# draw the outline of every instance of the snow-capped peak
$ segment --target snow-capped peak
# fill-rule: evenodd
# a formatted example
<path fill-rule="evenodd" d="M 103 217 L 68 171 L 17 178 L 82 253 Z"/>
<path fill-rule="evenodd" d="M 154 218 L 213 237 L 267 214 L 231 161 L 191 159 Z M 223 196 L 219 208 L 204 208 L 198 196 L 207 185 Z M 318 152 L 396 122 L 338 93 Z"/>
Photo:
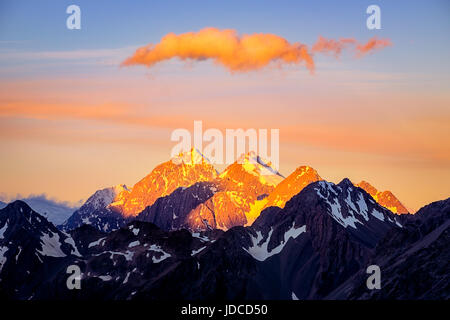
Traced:
<path fill-rule="evenodd" d="M 315 189 L 317 195 L 325 201 L 328 206 L 328 212 L 338 223 L 347 228 L 349 226 L 357 230 L 358 224 L 362 225 L 366 222 L 374 218 L 381 221 L 395 224 L 399 227 L 402 227 L 390 211 L 377 204 L 371 197 L 354 186 L 350 180 L 346 178 L 336 185 L 333 183 L 325 181 L 317 181 Z"/>
<path fill-rule="evenodd" d="M 84 205 L 89 205 L 93 207 L 95 209 L 99 209 L 107 207 L 108 205 L 112 203 L 119 194 L 124 191 L 129 191 L 126 185 L 122 184 L 103 189 L 97 191 L 86 201 Z"/>
<path fill-rule="evenodd" d="M 210 160 L 205 156 L 197 149 L 192 147 L 190 151 L 181 152 L 177 155 L 172 158 L 171 160 L 174 164 L 178 165 L 183 163 L 184 164 L 192 165 L 197 164 L 202 164 L 204 163 L 211 164 Z"/>
<path fill-rule="evenodd" d="M 244 171 L 258 177 L 261 183 L 268 185 L 276 186 L 279 183 L 284 179 L 284 176 L 275 169 L 270 161 L 268 161 L 262 158 L 253 151 L 241 155 L 235 163 L 240 165 Z M 224 177 L 229 174 L 229 168 L 232 168 L 234 166 L 230 166 L 219 176 Z"/>

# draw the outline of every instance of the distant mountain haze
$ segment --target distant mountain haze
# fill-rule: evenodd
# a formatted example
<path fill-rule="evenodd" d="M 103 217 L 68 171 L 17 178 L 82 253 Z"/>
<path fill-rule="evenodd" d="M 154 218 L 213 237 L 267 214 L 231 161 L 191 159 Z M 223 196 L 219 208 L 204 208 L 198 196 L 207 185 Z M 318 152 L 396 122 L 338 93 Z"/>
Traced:
<path fill-rule="evenodd" d="M 29 205 L 33 210 L 43 215 L 50 221 L 56 225 L 58 225 L 62 223 L 69 218 L 78 207 L 71 205 L 66 202 L 62 202 L 48 198 L 45 194 L 41 195 L 33 195 L 23 198 L 17 199 L 23 201 Z M 3 202 L 0 202 L 0 208 L 6 207 L 7 203 Z"/>

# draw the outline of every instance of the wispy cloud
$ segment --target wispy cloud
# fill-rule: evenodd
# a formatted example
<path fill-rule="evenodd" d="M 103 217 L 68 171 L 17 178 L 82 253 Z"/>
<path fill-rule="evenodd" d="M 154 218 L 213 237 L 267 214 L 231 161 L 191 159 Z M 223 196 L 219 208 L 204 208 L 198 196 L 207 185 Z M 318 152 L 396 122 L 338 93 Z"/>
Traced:
<path fill-rule="evenodd" d="M 84 200 L 80 200 L 75 202 L 64 201 L 48 195 L 46 193 L 25 195 L 21 194 L 8 194 L 4 192 L 0 192 L 0 201 L 7 202 L 5 203 L 11 202 L 17 200 L 31 200 L 44 201 L 56 205 L 54 206 L 64 207 L 68 209 L 72 209 L 74 210 L 78 208 L 83 204 Z"/>
<path fill-rule="evenodd" d="M 87 49 L 55 51 L 29 51 L 21 49 L 0 49 L 0 62 L 12 62 L 17 61 L 24 62 L 28 61 L 32 62 L 38 60 L 38 61 L 57 62 L 65 61 L 69 62 L 78 61 L 83 61 L 86 63 L 92 63 L 114 65 L 119 65 L 122 60 L 129 54 L 130 50 L 135 50 L 137 46 L 132 46 L 128 47 L 116 48 L 108 49 L 104 48 L 100 49 Z"/>

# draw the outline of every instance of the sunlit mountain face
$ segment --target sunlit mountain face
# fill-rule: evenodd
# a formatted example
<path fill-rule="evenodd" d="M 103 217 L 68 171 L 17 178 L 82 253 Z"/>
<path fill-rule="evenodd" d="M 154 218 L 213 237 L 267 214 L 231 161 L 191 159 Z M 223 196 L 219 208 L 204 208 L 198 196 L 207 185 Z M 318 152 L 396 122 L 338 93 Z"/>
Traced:
<path fill-rule="evenodd" d="M 137 219 L 154 223 L 166 230 L 185 228 L 192 230 L 222 229 L 227 230 L 235 226 L 249 226 L 257 219 L 263 210 L 272 207 L 284 208 L 287 202 L 311 183 L 323 180 L 314 168 L 307 166 L 300 166 L 286 178 L 274 168 L 270 162 L 263 159 L 254 152 L 243 154 L 220 174 L 202 153 L 193 148 L 189 151 L 181 153 L 168 161 L 157 166 L 152 172 L 137 183 L 130 189 L 123 185 L 97 191 L 92 197 L 63 224 L 63 230 L 70 230 L 83 224 L 89 224 L 101 231 L 110 231 L 122 227 L 128 220 Z M 354 186 L 364 189 L 376 202 L 394 213 L 403 214 L 408 212 L 398 199 L 389 191 L 380 192 L 364 181 Z"/>
<path fill-rule="evenodd" d="M 391 191 L 379 191 L 369 183 L 365 181 L 361 181 L 357 186 L 363 189 L 373 197 L 379 204 L 388 209 L 394 213 L 399 214 L 409 214 L 408 210 L 394 195 Z"/>
<path fill-rule="evenodd" d="M 316 170 L 308 166 L 300 166 L 296 170 L 277 185 L 274 190 L 267 198 L 266 203 L 264 207 L 277 206 L 283 209 L 287 201 L 309 184 L 316 181 L 322 180 Z"/>
<path fill-rule="evenodd" d="M 217 228 L 226 230 L 234 226 L 251 224 L 257 216 L 261 210 L 260 201 L 267 197 L 284 178 L 269 162 L 261 158 L 253 152 L 249 152 L 241 157 L 235 162 L 226 168 L 215 181 L 218 187 L 218 191 L 208 200 L 190 212 L 188 219 L 190 227 L 194 229 L 203 228 L 205 225 L 212 228 Z"/>
<path fill-rule="evenodd" d="M 110 206 L 111 209 L 122 214 L 125 217 L 133 217 L 137 215 L 148 206 L 152 205 L 159 197 L 166 196 L 173 192 L 176 189 L 180 187 L 187 187 L 197 182 L 214 180 L 217 176 L 217 171 L 197 150 L 193 149 L 190 152 L 182 153 L 176 157 L 158 166 L 148 175 L 133 186 L 131 190 L 125 190 L 118 195 Z"/>

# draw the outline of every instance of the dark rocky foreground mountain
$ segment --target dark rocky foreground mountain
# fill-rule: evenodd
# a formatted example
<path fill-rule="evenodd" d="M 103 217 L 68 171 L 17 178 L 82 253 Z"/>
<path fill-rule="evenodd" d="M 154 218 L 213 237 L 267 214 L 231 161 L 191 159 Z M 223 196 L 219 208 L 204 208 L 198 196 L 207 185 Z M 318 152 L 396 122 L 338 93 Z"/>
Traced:
<path fill-rule="evenodd" d="M 203 232 L 188 231 L 176 220 L 185 216 L 198 201 L 203 201 L 212 195 L 214 188 L 206 183 L 176 190 L 168 197 L 160 198 L 140 215 L 139 220 L 130 221 L 120 229 L 105 233 L 90 225 L 84 225 L 67 232 L 60 231 L 23 202 L 17 201 L 0 210 L 0 297 L 8 299 L 195 299 L 445 299 L 449 299 L 449 227 L 450 199 L 433 203 L 423 208 L 415 215 L 396 215 L 378 204 L 368 193 L 345 179 L 337 185 L 324 181 L 313 182 L 287 202 L 284 208 L 272 207 L 266 208 L 250 227 L 234 227 L 226 231 L 206 228 Z M 375 263 L 381 267 L 381 290 L 369 290 L 366 285 L 366 267 Z M 66 271 L 69 265 L 77 265 L 81 270 L 81 289 L 68 290 L 66 283 L 69 276 Z"/>
<path fill-rule="evenodd" d="M 393 297 L 400 299 L 449 299 L 450 295 L 450 252 L 449 248 L 450 240 L 450 199 L 434 202 L 422 208 L 413 216 L 407 216 L 404 220 L 404 227 L 397 231 L 391 230 L 378 245 L 374 254 L 370 260 L 370 264 L 378 264 L 383 271 L 382 276 L 383 290 L 366 291 L 365 286 L 366 276 L 362 270 L 334 291 L 329 297 L 340 299 L 348 298 L 355 299 L 389 299 Z"/>

